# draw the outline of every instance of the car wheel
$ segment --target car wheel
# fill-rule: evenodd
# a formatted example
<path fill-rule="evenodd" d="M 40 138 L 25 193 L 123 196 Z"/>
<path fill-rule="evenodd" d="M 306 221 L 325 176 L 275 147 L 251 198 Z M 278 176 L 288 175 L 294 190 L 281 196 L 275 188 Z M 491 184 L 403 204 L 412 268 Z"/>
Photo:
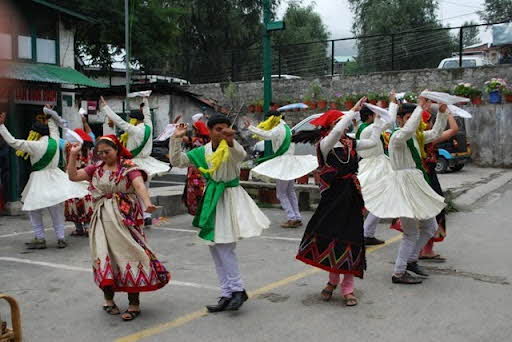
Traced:
<path fill-rule="evenodd" d="M 452 167 L 450 167 L 450 170 L 456 172 L 456 171 L 460 171 L 464 166 L 464 164 L 458 164 Z"/>
<path fill-rule="evenodd" d="M 448 167 L 448 162 L 445 158 L 441 157 L 439 157 L 436 164 L 435 171 L 438 173 L 444 173 L 447 171 Z"/>

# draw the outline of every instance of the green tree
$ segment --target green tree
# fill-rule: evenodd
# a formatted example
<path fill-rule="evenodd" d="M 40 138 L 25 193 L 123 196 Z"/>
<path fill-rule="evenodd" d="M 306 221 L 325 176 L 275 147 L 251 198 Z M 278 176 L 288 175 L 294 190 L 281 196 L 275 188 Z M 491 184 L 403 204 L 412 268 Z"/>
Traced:
<path fill-rule="evenodd" d="M 481 41 L 479 37 L 479 27 L 471 27 L 469 28 L 464 28 L 463 33 L 463 47 L 465 47 L 481 43 Z M 476 25 L 477 23 L 473 21 L 467 21 L 461 26 L 465 26 Z M 457 42 L 461 41 L 460 40 L 460 33 L 458 33 L 457 36 Z"/>
<path fill-rule="evenodd" d="M 388 35 L 371 38 L 359 39 L 357 43 L 358 52 L 357 63 L 366 71 L 377 71 L 390 70 L 392 65 L 392 42 L 391 33 L 422 30 L 435 30 L 443 27 L 437 18 L 438 0 L 348 0 L 354 15 L 353 33 L 359 36 L 376 35 Z M 456 48 L 454 37 L 446 30 L 437 30 L 437 31 L 395 34 L 394 42 L 394 55 L 395 69 L 406 69 L 434 67 L 438 64 L 440 60 L 451 55 Z"/>
<path fill-rule="evenodd" d="M 503 21 L 512 20 L 512 0 L 485 0 L 484 6 L 484 10 L 480 12 L 480 18 L 486 22 L 499 22 Z"/>
<path fill-rule="evenodd" d="M 281 54 L 281 71 L 284 74 L 305 75 L 318 75 L 326 72 L 330 66 L 330 61 L 327 57 L 327 43 L 325 42 L 329 37 L 329 32 L 324 24 L 320 15 L 315 11 L 314 4 L 304 6 L 301 1 L 291 1 L 288 6 L 283 19 L 286 26 L 285 30 L 273 34 L 273 44 L 276 49 L 274 53 L 274 61 L 277 62 L 278 55 Z M 295 46 L 286 46 L 292 44 L 306 43 L 304 42 L 317 42 L 310 44 L 306 44 Z"/>

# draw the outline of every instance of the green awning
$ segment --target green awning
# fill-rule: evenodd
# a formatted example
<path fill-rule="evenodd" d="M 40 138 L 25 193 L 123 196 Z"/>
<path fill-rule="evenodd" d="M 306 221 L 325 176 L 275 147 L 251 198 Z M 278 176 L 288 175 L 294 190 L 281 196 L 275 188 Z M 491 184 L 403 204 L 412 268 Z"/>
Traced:
<path fill-rule="evenodd" d="M 10 62 L 3 63 L 0 63 L 0 78 L 49 83 L 70 84 L 100 88 L 107 88 L 108 86 L 90 79 L 81 73 L 71 68 L 66 68 L 53 65 L 43 64 L 22 63 Z"/>

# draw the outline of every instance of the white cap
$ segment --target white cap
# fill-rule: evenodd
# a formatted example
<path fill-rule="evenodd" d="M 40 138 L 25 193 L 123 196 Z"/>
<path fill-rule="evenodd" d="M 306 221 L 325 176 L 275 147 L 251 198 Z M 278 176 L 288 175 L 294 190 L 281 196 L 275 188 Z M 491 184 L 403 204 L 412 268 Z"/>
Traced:
<path fill-rule="evenodd" d="M 204 117 L 204 114 L 202 113 L 196 113 L 198 114 L 194 114 L 192 117 L 192 120 L 194 123 L 200 120 Z"/>

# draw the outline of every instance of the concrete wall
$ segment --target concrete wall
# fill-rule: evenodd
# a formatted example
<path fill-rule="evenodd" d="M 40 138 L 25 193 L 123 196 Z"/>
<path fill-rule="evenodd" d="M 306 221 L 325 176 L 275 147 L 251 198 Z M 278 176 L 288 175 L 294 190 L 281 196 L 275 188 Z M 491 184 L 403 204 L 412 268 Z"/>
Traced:
<path fill-rule="evenodd" d="M 469 107 L 469 111 L 473 114 L 473 119 L 466 120 L 466 129 L 468 133 L 469 141 L 472 146 L 473 152 L 472 156 L 475 163 L 480 166 L 489 167 L 512 167 L 512 104 L 493 105 L 489 104 L 486 105 Z"/>
<path fill-rule="evenodd" d="M 419 92 L 424 89 L 440 89 L 451 88 L 461 82 L 468 82 L 483 89 L 484 82 L 494 77 L 500 77 L 512 81 L 512 65 L 492 66 L 458 69 L 430 69 L 403 71 L 377 73 L 355 76 L 340 76 L 302 79 L 296 80 L 273 80 L 273 100 L 288 99 L 301 100 L 307 92 L 312 81 L 317 80 L 321 84 L 326 96 L 330 97 L 338 93 L 342 94 L 364 94 L 369 92 L 386 93 L 395 88 L 396 92 L 411 91 Z M 223 105 L 227 105 L 231 102 L 223 95 L 228 83 L 211 83 L 209 84 L 193 84 L 188 87 L 189 91 L 217 100 Z M 247 104 L 263 98 L 263 81 L 254 81 L 237 83 L 241 101 Z"/>

